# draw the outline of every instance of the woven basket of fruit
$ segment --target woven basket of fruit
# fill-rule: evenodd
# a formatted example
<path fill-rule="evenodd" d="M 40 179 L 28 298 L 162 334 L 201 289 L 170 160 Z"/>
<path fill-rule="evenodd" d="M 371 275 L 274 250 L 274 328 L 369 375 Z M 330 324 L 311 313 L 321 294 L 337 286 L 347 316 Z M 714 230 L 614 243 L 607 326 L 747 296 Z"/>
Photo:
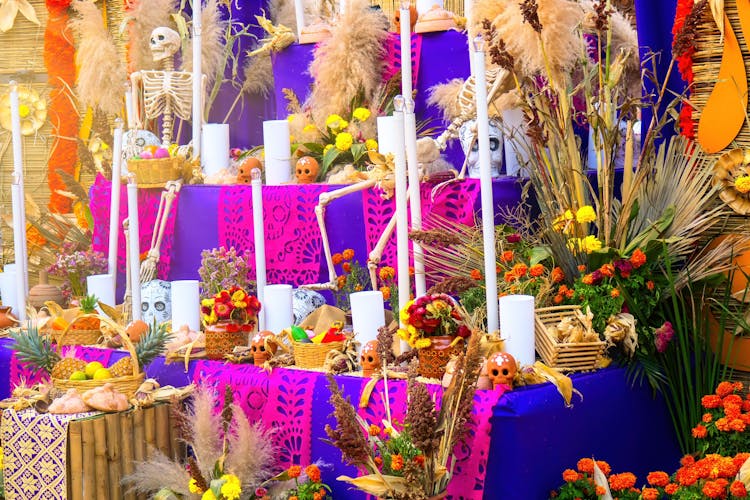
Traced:
<path fill-rule="evenodd" d="M 179 157 L 159 157 L 161 158 L 133 159 L 128 160 L 128 170 L 135 175 L 137 183 L 139 187 L 147 188 L 164 187 L 168 182 L 177 180 L 182 178 L 183 172 L 183 159 Z"/>
<path fill-rule="evenodd" d="M 60 333 L 53 332 L 53 338 L 58 345 L 89 345 L 98 343 L 101 338 L 100 321 L 100 317 L 96 312 L 96 307 L 98 300 L 94 295 L 83 297 L 80 301 L 78 310 L 73 309 L 75 316 L 64 328 Z M 62 313 L 61 317 L 67 316 L 68 314 Z M 55 324 L 53 321 L 53 329 Z"/>

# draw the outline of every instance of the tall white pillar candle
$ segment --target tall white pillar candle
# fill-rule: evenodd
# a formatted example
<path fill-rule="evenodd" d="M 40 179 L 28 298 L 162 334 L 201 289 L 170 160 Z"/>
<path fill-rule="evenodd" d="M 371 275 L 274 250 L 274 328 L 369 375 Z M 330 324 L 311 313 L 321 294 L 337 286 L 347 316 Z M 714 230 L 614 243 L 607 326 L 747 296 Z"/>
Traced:
<path fill-rule="evenodd" d="M 202 145 L 201 164 L 204 175 L 208 176 L 213 174 L 217 174 L 220 170 L 229 168 L 230 131 L 228 124 L 217 124 L 213 123 L 203 125 L 202 134 Z"/>
<path fill-rule="evenodd" d="M 408 247 L 407 183 L 407 178 L 404 137 L 404 99 L 401 95 L 394 98 L 394 113 L 396 128 L 398 132 L 396 139 L 397 141 L 394 153 L 395 159 L 395 181 L 397 254 L 398 274 L 397 278 L 399 305 L 399 311 L 405 307 L 410 298 L 409 262 Z M 408 348 L 406 343 L 402 341 L 401 346 L 402 352 Z"/>
<path fill-rule="evenodd" d="M 14 182 L 20 185 L 20 203 L 18 207 L 20 215 L 20 226 L 23 230 L 23 237 L 21 243 L 21 253 L 23 258 L 19 258 L 17 253 L 16 262 L 20 266 L 19 275 L 23 281 L 24 293 L 23 295 L 24 301 L 29 288 L 28 275 L 27 245 L 25 228 L 26 224 L 24 188 L 23 155 L 20 109 L 18 87 L 16 81 L 10 81 L 10 96 L 11 126 L 14 174 Z M 23 313 L 25 315 L 25 307 Z"/>
<path fill-rule="evenodd" d="M 141 300 L 140 269 L 139 219 L 138 214 L 138 203 L 137 186 L 135 183 L 134 175 L 129 180 L 127 187 L 128 201 L 128 206 L 129 232 L 128 236 L 131 289 L 132 317 L 133 321 L 142 319 Z"/>
<path fill-rule="evenodd" d="M 489 125 L 487 95 L 487 86 L 485 70 L 485 55 L 483 51 L 484 38 L 480 35 L 475 38 L 473 56 L 475 63 L 475 93 L 477 113 L 477 135 L 480 170 L 480 178 L 484 263 L 487 309 L 487 317 L 488 331 L 492 333 L 498 329 L 498 311 L 494 211 L 489 134 Z"/>
<path fill-rule="evenodd" d="M 26 256 L 23 243 L 26 237 L 25 222 L 22 218 L 22 214 L 19 207 L 23 202 L 23 197 L 22 186 L 15 182 L 11 186 L 11 191 L 13 218 L 14 250 L 17 268 L 16 290 L 17 314 L 20 321 L 24 322 L 26 318 L 26 299 L 27 293 L 26 282 L 24 278 Z"/>
<path fill-rule="evenodd" d="M 192 105 L 192 130 L 193 152 L 193 157 L 200 157 L 202 152 L 201 145 L 201 130 L 203 118 L 203 86 L 202 82 L 203 78 L 202 71 L 202 0 L 193 0 L 192 4 L 193 12 L 193 52 L 192 56 L 193 60 Z"/>
<path fill-rule="evenodd" d="M 303 0 L 294 0 L 295 9 L 295 13 L 297 30 L 297 39 L 299 43 L 299 41 L 303 30 L 305 26 L 304 9 L 303 4 Z"/>
<path fill-rule="evenodd" d="M 95 295 L 99 301 L 109 306 L 115 307 L 115 302 L 114 275 L 110 274 L 103 274 L 99 275 L 91 275 L 86 278 L 87 286 L 87 295 Z M 101 314 L 103 313 L 102 309 L 97 304 L 97 311 Z"/>
<path fill-rule="evenodd" d="M 411 49 L 411 35 L 410 14 L 410 1 L 403 1 L 400 11 L 400 33 L 401 55 L 402 87 L 402 95 L 409 101 L 412 97 L 412 72 Z"/>
<path fill-rule="evenodd" d="M 265 180 L 267 185 L 278 185 L 290 181 L 292 169 L 291 164 L 291 156 L 289 124 L 287 120 L 271 120 L 263 122 L 264 152 L 265 163 L 264 167 L 265 173 Z"/>
<path fill-rule="evenodd" d="M 534 323 L 535 305 L 534 296 L 526 295 L 508 295 L 499 298 L 500 322 L 500 330 L 501 336 L 505 341 L 505 350 L 513 356 L 523 366 L 533 365 L 535 361 L 535 342 Z"/>
<path fill-rule="evenodd" d="M 251 175 L 254 242 L 255 250 L 256 278 L 257 296 L 262 305 L 265 305 L 265 291 L 267 279 L 266 273 L 265 242 L 263 207 L 261 171 L 257 168 L 252 170 Z M 259 330 L 266 330 L 265 314 L 263 308 L 259 316 Z"/>
<path fill-rule="evenodd" d="M 14 315 L 18 318 L 17 281 L 17 275 L 15 270 L 8 270 L 9 265 L 5 265 L 5 272 L 0 273 L 0 298 L 2 301 L 2 306 L 11 307 Z"/>
<path fill-rule="evenodd" d="M 352 316 L 353 329 L 357 339 L 363 347 L 367 342 L 377 339 L 378 329 L 385 326 L 384 311 L 384 300 L 381 291 L 362 291 L 350 294 L 350 300 Z"/>
<path fill-rule="evenodd" d="M 265 330 L 268 330 L 276 334 L 280 333 L 283 329 L 288 328 L 294 324 L 293 309 L 293 289 L 292 285 L 282 284 L 266 285 L 264 292 L 264 301 L 262 304 L 262 311 L 265 310 Z"/>
<path fill-rule="evenodd" d="M 409 203 L 411 218 L 411 229 L 416 230 L 421 230 L 422 224 L 420 181 L 419 168 L 417 154 L 417 142 L 416 121 L 414 111 L 414 100 L 406 98 L 405 103 L 404 123 L 405 135 L 405 145 L 408 169 L 408 177 Z M 413 241 L 414 266 L 415 296 L 419 297 L 426 293 L 426 281 L 423 248 L 417 243 Z"/>
<path fill-rule="evenodd" d="M 377 131 L 378 149 L 379 153 L 385 155 L 389 153 L 395 154 L 396 146 L 398 142 L 396 135 L 397 135 L 396 118 L 393 116 L 382 116 L 377 118 Z"/>
<path fill-rule="evenodd" d="M 115 126 L 113 144 L 112 175 L 110 207 L 109 241 L 108 248 L 108 273 L 114 277 L 113 282 L 113 287 L 116 287 L 117 263 L 118 241 L 120 226 L 119 215 L 120 209 L 121 173 L 123 130 L 123 121 L 119 118 L 115 120 Z"/>
<path fill-rule="evenodd" d="M 128 130 L 134 129 L 135 111 L 133 102 L 132 89 L 129 80 L 125 85 L 125 101 L 126 123 Z"/>
<path fill-rule="evenodd" d="M 171 282 L 171 292 L 172 330 L 176 331 L 184 325 L 187 325 L 191 331 L 200 331 L 200 307 L 199 284 L 198 280 L 179 280 Z"/>

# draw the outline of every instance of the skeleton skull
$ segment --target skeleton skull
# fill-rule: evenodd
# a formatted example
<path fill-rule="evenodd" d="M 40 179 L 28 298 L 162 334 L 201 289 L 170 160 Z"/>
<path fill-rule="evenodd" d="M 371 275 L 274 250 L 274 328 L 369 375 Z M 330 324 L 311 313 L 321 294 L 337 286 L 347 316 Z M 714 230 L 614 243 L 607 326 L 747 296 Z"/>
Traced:
<path fill-rule="evenodd" d="M 370 377 L 376 370 L 380 370 L 381 366 L 381 360 L 378 351 L 378 340 L 371 340 L 364 345 L 361 352 L 361 363 L 363 371 L 363 376 Z"/>
<path fill-rule="evenodd" d="M 163 280 L 153 280 L 145 283 L 141 287 L 141 298 L 142 302 L 141 307 L 143 321 L 150 325 L 155 321 L 159 324 L 166 322 L 171 318 L 171 283 Z"/>
<path fill-rule="evenodd" d="M 252 339 L 251 346 L 251 351 L 253 355 L 255 365 L 258 366 L 262 365 L 276 352 L 276 345 L 269 343 L 267 350 L 265 339 L 274 335 L 273 332 L 267 331 L 258 332 Z"/>
<path fill-rule="evenodd" d="M 158 62 L 174 55 L 180 48 L 181 41 L 180 36 L 176 31 L 166 27 L 157 27 L 152 31 L 150 39 L 150 47 L 154 61 Z"/>
<path fill-rule="evenodd" d="M 512 388 L 513 384 L 513 380 L 517 371 L 517 364 L 515 358 L 506 352 L 497 352 L 490 357 L 487 362 L 487 370 L 489 378 L 495 388 L 500 384 L 504 384 Z"/>
<path fill-rule="evenodd" d="M 319 170 L 318 162 L 314 158 L 307 156 L 302 156 L 296 163 L 295 170 L 295 174 L 298 184 L 308 184 L 316 182 Z"/>
<path fill-rule="evenodd" d="M 467 175 L 471 178 L 476 178 L 480 177 L 480 172 L 478 148 L 478 142 L 474 140 L 476 136 L 476 120 L 469 120 L 463 124 L 459 130 L 459 136 L 462 148 L 468 159 L 467 166 Z M 490 119 L 489 128 L 490 156 L 492 178 L 499 177 L 503 171 L 503 160 L 504 156 L 503 149 L 503 138 L 499 122 Z"/>
<path fill-rule="evenodd" d="M 243 160 L 241 164 L 238 167 L 237 183 L 242 184 L 251 184 L 252 178 L 252 170 L 258 168 L 256 169 L 262 170 L 262 165 L 259 159 L 255 157 L 251 156 Z"/>

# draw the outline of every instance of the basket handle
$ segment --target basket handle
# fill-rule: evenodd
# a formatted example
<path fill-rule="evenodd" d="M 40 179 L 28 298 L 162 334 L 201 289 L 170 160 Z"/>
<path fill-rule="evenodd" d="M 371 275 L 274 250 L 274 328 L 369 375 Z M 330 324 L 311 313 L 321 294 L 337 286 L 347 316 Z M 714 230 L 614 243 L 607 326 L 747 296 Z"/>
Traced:
<path fill-rule="evenodd" d="M 100 317 L 103 336 L 113 337 L 119 333 L 124 346 L 130 354 L 132 362 L 132 371 L 133 376 L 138 376 L 141 372 L 136 352 L 134 346 L 127 333 L 124 327 L 107 317 Z"/>
<path fill-rule="evenodd" d="M 57 337 L 57 349 L 58 355 L 62 355 L 61 349 L 62 345 L 62 341 L 64 337 L 72 328 L 76 323 L 78 319 L 93 318 L 99 319 L 101 321 L 102 317 L 95 313 L 91 313 L 89 314 L 84 314 L 78 316 L 68 324 L 65 328 Z"/>

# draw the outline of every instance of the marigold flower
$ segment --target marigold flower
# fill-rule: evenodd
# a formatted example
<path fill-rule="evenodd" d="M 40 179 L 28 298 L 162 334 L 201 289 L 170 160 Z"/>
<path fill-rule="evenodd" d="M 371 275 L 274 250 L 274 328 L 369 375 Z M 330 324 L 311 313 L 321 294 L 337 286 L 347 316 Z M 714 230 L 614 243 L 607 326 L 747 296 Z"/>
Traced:
<path fill-rule="evenodd" d="M 565 279 L 565 275 L 563 271 L 560 267 L 554 267 L 551 272 L 550 276 L 551 280 L 553 283 L 557 283 L 561 282 Z"/>
<path fill-rule="evenodd" d="M 348 151 L 351 147 L 353 143 L 353 138 L 351 134 L 347 132 L 342 132 L 337 135 L 335 141 L 335 145 L 338 150 L 342 152 Z"/>
<path fill-rule="evenodd" d="M 586 274 L 582 279 L 582 283 L 588 285 L 592 285 L 594 280 L 592 274 Z"/>
<path fill-rule="evenodd" d="M 653 291 L 655 287 L 655 285 L 653 281 L 650 280 L 646 282 L 646 286 L 649 291 Z"/>
<path fill-rule="evenodd" d="M 384 286 L 379 289 L 383 296 L 384 301 L 385 300 L 390 300 L 391 296 L 391 288 L 388 286 Z"/>
<path fill-rule="evenodd" d="M 334 145 L 332 144 L 328 144 L 324 147 L 323 152 L 324 155 L 329 152 L 332 148 L 333 150 Z"/>
<path fill-rule="evenodd" d="M 289 497 L 288 500 L 299 500 L 298 496 L 294 495 L 293 495 Z"/>
<path fill-rule="evenodd" d="M 597 466 L 605 476 L 609 476 L 611 472 L 611 468 L 609 464 L 605 461 L 597 460 L 596 463 Z"/>
<path fill-rule="evenodd" d="M 321 472 L 317 465 L 312 464 L 305 467 L 305 473 L 309 479 L 311 481 L 315 483 L 320 482 L 321 476 Z"/>
<path fill-rule="evenodd" d="M 702 493 L 708 498 L 712 499 L 717 498 L 724 496 L 725 492 L 724 488 L 721 488 L 720 484 L 715 481 L 710 480 L 705 482 L 702 489 Z"/>
<path fill-rule="evenodd" d="M 379 467 L 381 467 L 383 462 L 381 457 L 379 456 L 378 456 L 374 458 L 374 460 L 375 464 Z"/>
<path fill-rule="evenodd" d="M 418 464 L 416 465 L 423 466 L 424 466 L 425 460 L 425 456 L 422 454 L 421 454 L 414 457 L 414 462 Z"/>
<path fill-rule="evenodd" d="M 715 424 L 717 429 L 723 432 L 727 432 L 730 430 L 729 425 L 729 419 L 725 417 L 720 417 L 722 418 L 717 419 Z"/>
<path fill-rule="evenodd" d="M 368 433 L 372 436 L 378 436 L 381 432 L 381 431 L 380 427 L 375 424 L 371 424 L 368 428 Z"/>
<path fill-rule="evenodd" d="M 730 419 L 736 419 L 740 418 L 741 414 L 741 404 L 725 404 L 724 409 L 725 415 Z"/>
<path fill-rule="evenodd" d="M 704 408 L 709 409 L 717 408 L 721 406 L 722 401 L 720 397 L 716 395 L 706 395 L 701 398 L 701 403 Z"/>
<path fill-rule="evenodd" d="M 391 469 L 395 471 L 398 471 L 402 469 L 404 465 L 404 461 L 402 456 L 400 454 L 396 454 L 391 456 Z"/>
<path fill-rule="evenodd" d="M 510 283 L 516 279 L 516 277 L 514 273 L 509 271 L 504 273 L 504 281 L 508 283 Z"/>
<path fill-rule="evenodd" d="M 345 286 L 346 282 L 346 277 L 347 276 L 341 275 L 337 277 L 337 285 L 339 288 L 343 288 Z"/>
<path fill-rule="evenodd" d="M 575 215 L 577 223 L 587 223 L 592 222 L 596 220 L 596 213 L 593 207 L 588 205 L 582 207 L 577 210 Z"/>
<path fill-rule="evenodd" d="M 569 299 L 573 298 L 574 294 L 575 296 L 575 291 L 571 289 L 570 289 L 565 292 L 565 296 Z"/>
<path fill-rule="evenodd" d="M 613 264 L 609 263 L 605 263 L 607 264 L 602 265 L 599 270 L 603 276 L 608 277 L 613 277 L 615 273 L 615 269 Z"/>
<path fill-rule="evenodd" d="M 656 471 L 648 474 L 647 477 L 647 481 L 650 485 L 660 487 L 665 487 L 669 482 L 669 476 L 666 472 L 660 471 Z"/>
<path fill-rule="evenodd" d="M 593 235 L 589 235 L 581 240 L 581 249 L 588 254 L 601 249 L 602 247 L 602 243 L 597 237 Z"/>
<path fill-rule="evenodd" d="M 605 488 L 603 486 L 597 485 L 596 484 L 595 493 L 598 497 L 599 497 L 603 496 L 606 492 Z"/>
<path fill-rule="evenodd" d="M 575 471 L 571 469 L 566 469 L 565 471 L 564 469 L 562 476 L 564 481 L 569 482 L 574 482 L 578 480 L 578 473 Z"/>
<path fill-rule="evenodd" d="M 528 271 L 529 271 L 529 274 L 533 277 L 539 277 L 543 275 L 545 270 L 544 266 L 541 264 L 535 264 L 530 267 Z"/>
<path fill-rule="evenodd" d="M 738 432 L 744 432 L 746 428 L 746 425 L 744 421 L 738 418 L 731 420 L 729 426 L 731 430 Z"/>
<path fill-rule="evenodd" d="M 197 484 L 196 480 L 191 478 L 188 485 L 189 491 L 191 493 L 195 494 L 199 494 L 203 493 L 203 490 L 198 487 Z"/>
<path fill-rule="evenodd" d="M 735 187 L 739 192 L 744 194 L 750 192 L 750 176 L 745 175 L 737 178 L 734 183 Z"/>
<path fill-rule="evenodd" d="M 583 272 L 586 271 L 586 266 L 585 264 L 581 264 L 577 266 L 577 268 L 579 272 Z"/>
<path fill-rule="evenodd" d="M 613 298 L 617 298 L 620 296 L 620 292 L 619 289 L 615 288 L 613 288 L 610 292 L 610 296 Z"/>
<path fill-rule="evenodd" d="M 414 347 L 417 349 L 422 349 L 427 348 L 431 346 L 431 340 L 428 338 L 421 338 L 417 340 L 416 341 Z"/>
<path fill-rule="evenodd" d="M 378 151 L 378 142 L 374 139 L 367 139 L 365 142 L 365 146 L 368 151 Z"/>
<path fill-rule="evenodd" d="M 510 262 L 513 260 L 514 256 L 514 252 L 511 250 L 506 250 L 508 251 L 504 251 L 501 255 L 501 260 L 504 262 Z"/>
<path fill-rule="evenodd" d="M 331 129 L 335 129 L 339 128 L 339 124 L 343 121 L 345 121 L 343 119 L 340 115 L 336 114 L 331 114 L 326 118 L 325 125 Z"/>
<path fill-rule="evenodd" d="M 744 484 L 740 481 L 733 481 L 730 487 L 730 491 L 731 495 L 738 498 L 742 498 L 747 496 L 747 490 Z"/>
<path fill-rule="evenodd" d="M 324 498 L 323 494 L 322 494 L 318 491 L 313 494 L 313 500 L 323 500 Z"/>
<path fill-rule="evenodd" d="M 562 303 L 564 299 L 564 297 L 560 295 L 556 295 L 553 299 L 554 304 L 558 305 Z"/>
<path fill-rule="evenodd" d="M 528 270 L 527 266 L 523 263 L 519 263 L 513 266 L 512 272 L 519 278 L 525 276 Z"/>
<path fill-rule="evenodd" d="M 710 423 L 713 419 L 713 418 L 712 414 L 708 413 L 704 413 L 702 417 L 702 422 L 706 423 Z"/>
<path fill-rule="evenodd" d="M 677 484 L 673 483 L 668 483 L 664 488 L 665 492 L 670 495 L 674 495 L 679 490 L 679 486 Z"/>
<path fill-rule="evenodd" d="M 287 473 L 288 476 L 293 479 L 294 478 L 298 478 L 301 474 L 302 470 L 301 466 L 297 465 L 293 465 L 288 468 Z"/>
<path fill-rule="evenodd" d="M 350 273 L 351 271 L 351 263 L 349 262 L 344 262 L 342 265 L 342 270 L 346 273 Z"/>
<path fill-rule="evenodd" d="M 590 474 L 593 474 L 594 467 L 594 463 L 592 459 L 588 458 L 581 458 L 577 463 L 577 468 L 579 472 Z"/>
<path fill-rule="evenodd" d="M 610 476 L 610 483 L 611 489 L 620 491 L 634 487 L 636 481 L 636 477 L 633 473 L 626 472 L 625 473 L 617 474 Z"/>
<path fill-rule="evenodd" d="M 645 254 L 641 249 L 637 248 L 630 257 L 630 261 L 634 268 L 638 269 L 640 267 L 645 264 L 647 259 Z"/>
<path fill-rule="evenodd" d="M 698 425 L 692 429 L 692 436 L 697 439 L 702 439 L 706 437 L 707 435 L 707 428 L 701 424 Z"/>
<path fill-rule="evenodd" d="M 727 381 L 723 381 L 719 383 L 715 392 L 719 397 L 724 398 L 728 396 L 733 393 L 734 389 L 733 384 Z"/>
<path fill-rule="evenodd" d="M 359 107 L 353 110 L 352 117 L 360 121 L 366 121 L 371 115 L 371 113 L 369 109 L 363 107 Z"/>
<path fill-rule="evenodd" d="M 341 253 L 336 253 L 332 255 L 332 261 L 334 265 L 338 265 L 343 261 L 343 257 Z"/>
<path fill-rule="evenodd" d="M 472 269 L 470 273 L 470 277 L 473 279 L 478 281 L 481 280 L 482 276 L 481 271 L 477 269 Z"/>
<path fill-rule="evenodd" d="M 202 493 L 201 500 L 217 500 L 215 495 L 211 489 L 207 489 L 203 494 Z"/>
<path fill-rule="evenodd" d="M 346 249 L 342 252 L 342 256 L 344 260 L 349 261 L 353 259 L 355 254 L 354 250 L 350 248 L 347 249 Z"/>
<path fill-rule="evenodd" d="M 408 273 L 409 271 L 409 276 L 412 277 L 415 275 L 415 270 L 413 266 L 409 266 Z"/>
<path fill-rule="evenodd" d="M 389 266 L 383 266 L 379 271 L 379 276 L 381 280 L 386 281 L 395 277 L 395 270 L 393 267 Z"/>
<path fill-rule="evenodd" d="M 642 491 L 642 496 L 643 500 L 657 500 L 659 497 L 659 492 L 658 490 L 654 488 L 644 487 Z"/>

